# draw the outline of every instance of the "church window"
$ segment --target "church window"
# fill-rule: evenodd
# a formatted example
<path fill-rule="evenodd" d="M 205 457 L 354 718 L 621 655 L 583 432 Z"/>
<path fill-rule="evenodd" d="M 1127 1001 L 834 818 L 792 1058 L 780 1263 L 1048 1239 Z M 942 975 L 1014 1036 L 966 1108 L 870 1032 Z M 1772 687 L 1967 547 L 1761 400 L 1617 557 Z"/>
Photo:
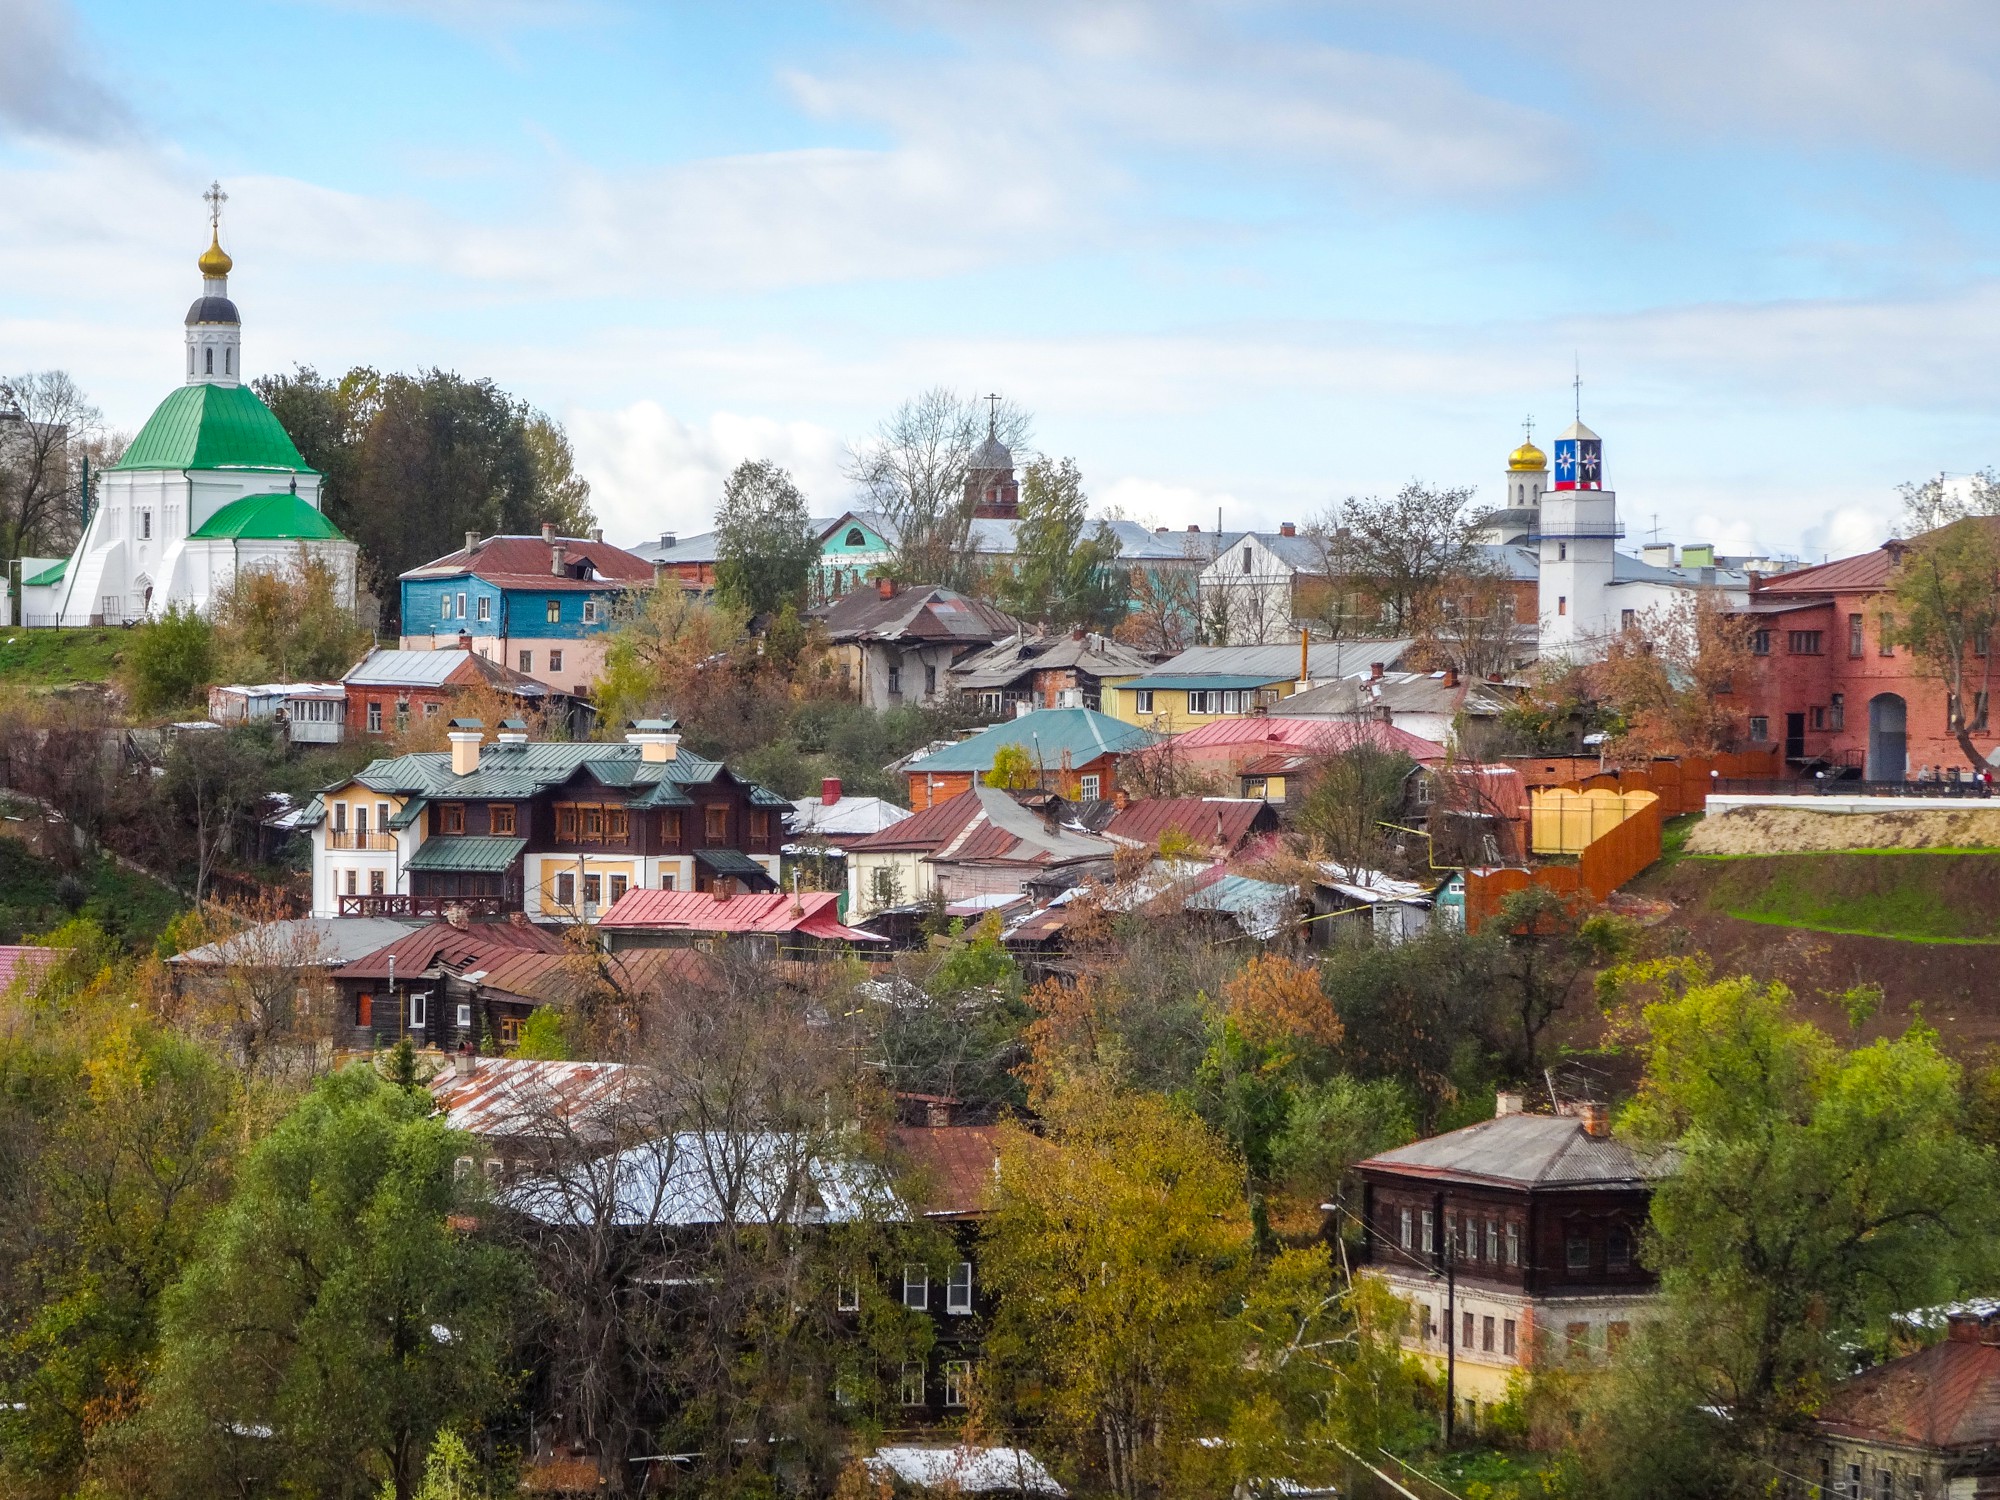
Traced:
<path fill-rule="evenodd" d="M 233 349 L 225 346 L 225 374 L 233 373 Z"/>
<path fill-rule="evenodd" d="M 139 513 L 141 539 L 149 539 L 153 536 L 152 521 L 152 513 L 150 509 L 142 509 Z"/>
<path fill-rule="evenodd" d="M 213 347 L 204 350 L 204 373 L 213 374 Z"/>
<path fill-rule="evenodd" d="M 1517 485 L 1517 502 L 1525 501 L 1525 485 Z"/>

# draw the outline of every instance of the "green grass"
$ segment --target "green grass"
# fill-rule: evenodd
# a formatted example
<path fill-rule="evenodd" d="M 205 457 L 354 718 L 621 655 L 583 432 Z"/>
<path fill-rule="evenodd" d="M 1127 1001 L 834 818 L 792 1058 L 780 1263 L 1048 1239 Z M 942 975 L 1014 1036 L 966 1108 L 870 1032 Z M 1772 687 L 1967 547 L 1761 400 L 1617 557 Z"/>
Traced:
<path fill-rule="evenodd" d="M 107 682 L 115 675 L 119 654 L 131 637 L 124 629 L 98 627 L 74 629 L 0 629 L 0 681 L 30 686 L 59 686 L 81 682 Z"/>
<path fill-rule="evenodd" d="M 1870 936 L 1928 944 L 2000 944 L 2000 854 L 1971 851 L 1895 850 L 1713 857 L 1689 856 L 1674 874 L 1677 895 L 1733 917 L 1762 924 L 1839 934 Z"/>
<path fill-rule="evenodd" d="M 89 861 L 67 877 L 53 862 L 36 855 L 22 839 L 0 836 L 0 942 L 13 943 L 53 929 L 74 916 L 89 917 L 134 950 L 146 950 L 183 905 L 178 895 L 166 886 L 103 859 Z"/>
<path fill-rule="evenodd" d="M 1694 830 L 1705 817 L 1705 813 L 1696 812 L 1678 815 L 1666 820 L 1662 826 L 1661 840 L 1662 850 L 1660 865 L 1668 868 L 1684 856 L 1685 846 Z"/>

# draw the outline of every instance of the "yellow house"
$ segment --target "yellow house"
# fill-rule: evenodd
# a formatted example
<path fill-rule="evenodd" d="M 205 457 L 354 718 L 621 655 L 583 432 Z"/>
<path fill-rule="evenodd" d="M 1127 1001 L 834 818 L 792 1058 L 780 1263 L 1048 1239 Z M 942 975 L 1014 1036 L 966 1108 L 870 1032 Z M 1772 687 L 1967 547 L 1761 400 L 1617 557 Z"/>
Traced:
<path fill-rule="evenodd" d="M 1304 687 L 1368 672 L 1375 664 L 1393 668 L 1414 644 L 1409 639 L 1352 641 L 1309 645 L 1217 646 L 1191 648 L 1146 675 L 1103 685 L 1103 711 L 1121 721 L 1174 734 L 1219 719 L 1270 711 Z"/>

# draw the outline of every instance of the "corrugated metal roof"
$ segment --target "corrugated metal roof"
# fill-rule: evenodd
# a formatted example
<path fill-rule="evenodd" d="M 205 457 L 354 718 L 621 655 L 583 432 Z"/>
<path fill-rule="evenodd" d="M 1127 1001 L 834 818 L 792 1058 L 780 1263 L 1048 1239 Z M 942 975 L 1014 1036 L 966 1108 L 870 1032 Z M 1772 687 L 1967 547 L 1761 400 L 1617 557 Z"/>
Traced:
<path fill-rule="evenodd" d="M 203 383 L 178 387 L 161 402 L 113 468 L 117 470 L 174 469 L 264 469 L 301 473 L 317 473 L 307 465 L 281 423 L 250 387 Z"/>
<path fill-rule="evenodd" d="M 1087 708 L 1042 709 L 996 724 L 962 741 L 906 764 L 907 773 L 982 772 L 992 769 L 994 755 L 1002 746 L 1020 746 L 1039 764 L 1053 771 L 1061 766 L 1065 753 L 1077 767 L 1106 754 L 1128 754 L 1160 741 L 1160 735 Z"/>
<path fill-rule="evenodd" d="M 1297 894 L 1292 887 L 1235 875 L 1225 875 L 1191 894 L 1185 903 L 1188 910 L 1209 910 L 1231 916 L 1246 934 L 1261 941 L 1273 940 L 1296 922 L 1297 914 Z"/>
<path fill-rule="evenodd" d="M 646 788 L 631 799 L 635 808 L 692 805 L 680 787 L 706 785 L 726 777 L 748 788 L 752 805 L 790 808 L 788 800 L 742 779 L 722 763 L 682 750 L 672 761 L 644 762 L 641 747 L 628 743 L 540 742 L 483 745 L 478 770 L 462 777 L 452 771 L 449 752 L 420 752 L 374 761 L 352 779 L 372 790 L 446 798 L 520 799 L 565 782 L 585 768 L 602 783 Z"/>
<path fill-rule="evenodd" d="M 1676 1162 L 1672 1155 L 1644 1156 L 1615 1137 L 1591 1137 L 1579 1117 L 1517 1114 L 1495 1118 L 1379 1154 L 1360 1164 L 1363 1169 L 1412 1173 L 1431 1177 L 1529 1187 L 1630 1187 L 1670 1176 Z"/>
<path fill-rule="evenodd" d="M 392 918 L 347 917 L 283 919 L 175 955 L 167 962 L 179 964 L 225 963 L 241 959 L 260 959 L 268 963 L 273 955 L 295 954 L 310 963 L 338 968 L 412 934 L 412 924 Z"/>
<path fill-rule="evenodd" d="M 986 642 L 1026 632 L 1026 626 L 986 602 L 941 586 L 905 586 L 884 599 L 876 588 L 861 588 L 814 610 L 833 642 L 918 640 Z"/>
<path fill-rule="evenodd" d="M 741 851 L 730 849 L 704 849 L 695 851 L 694 858 L 716 874 L 774 884 L 774 879 L 765 867 Z"/>
<path fill-rule="evenodd" d="M 1286 750 L 1304 754 L 1330 754 L 1362 742 L 1389 750 L 1401 750 L 1420 762 L 1443 760 L 1447 753 L 1444 746 L 1378 720 L 1344 720 L 1289 717 L 1283 705 L 1270 715 L 1218 720 L 1172 737 L 1176 753 L 1193 753 L 1206 760 L 1211 752 L 1238 752 Z M 1286 704 L 1311 696 L 1303 693 Z"/>
<path fill-rule="evenodd" d="M 480 540 L 469 553 L 463 548 L 399 575 L 404 580 L 432 580 L 471 575 L 503 587 L 561 590 L 648 585 L 654 580 L 653 564 L 620 547 L 586 538 L 558 538 L 567 566 L 588 563 L 598 577 L 580 579 L 552 573 L 553 549 L 539 534 L 531 536 L 497 536 Z"/>
<path fill-rule="evenodd" d="M 1863 1440 L 1949 1449 L 1988 1449 L 2000 1441 L 2000 1345 L 1951 1337 L 1929 1348 L 1885 1363 L 1831 1387 L 1815 1415 L 1822 1429 Z"/>
<path fill-rule="evenodd" d="M 1168 691 L 1249 689 L 1295 679 L 1296 660 L 1290 669 L 1272 674 L 1185 674 L 1163 673 L 1144 676 L 1117 685 L 1124 690 L 1161 690 Z"/>
<path fill-rule="evenodd" d="M 1253 646 L 1201 646 L 1188 649 L 1159 666 L 1159 673 L 1191 675 L 1225 674 L 1257 677 L 1265 682 L 1296 679 L 1300 653 L 1296 639 L 1288 644 Z M 1308 648 L 1309 672 L 1314 679 L 1344 677 L 1357 672 L 1366 672 L 1375 661 L 1393 668 L 1416 643 L 1411 638 L 1315 643 Z"/>
<path fill-rule="evenodd" d="M 954 796 L 915 813 L 878 833 L 848 840 L 844 846 L 850 855 L 857 852 L 919 852 L 937 849 L 961 832 L 973 819 L 982 815 L 976 797 Z"/>
<path fill-rule="evenodd" d="M 912 816 L 909 810 L 881 798 L 856 795 L 843 795 L 830 806 L 818 797 L 794 800 L 786 820 L 789 831 L 796 837 L 856 837 L 879 832 Z"/>
<path fill-rule="evenodd" d="M 618 1063 L 476 1057 L 462 1060 L 433 1078 L 428 1086 L 448 1128 L 481 1137 L 561 1137 L 572 1133 L 599 1139 L 615 1130 L 615 1107 L 639 1085 L 635 1070 Z"/>
<path fill-rule="evenodd" d="M 561 954 L 567 951 L 561 934 L 525 921 L 480 922 L 461 928 L 444 921 L 432 922 L 346 964 L 342 978 L 387 978 L 392 958 L 396 975 L 411 978 L 438 963 L 457 972 L 491 968 L 511 953 L 526 951 Z"/>
<path fill-rule="evenodd" d="M 599 921 L 600 928 L 668 930 L 686 932 L 779 935 L 795 933 L 822 938 L 871 943 L 882 941 L 877 935 L 850 928 L 839 922 L 838 893 L 821 892 L 733 894 L 721 900 L 714 893 L 636 889 L 628 891 Z"/>
<path fill-rule="evenodd" d="M 1106 838 L 1144 848 L 1155 846 L 1171 829 L 1198 843 L 1225 852 L 1235 850 L 1258 830 L 1277 825 L 1277 815 L 1267 802 L 1259 799 L 1184 797 L 1142 799 L 1118 811 L 1102 831 Z"/>
<path fill-rule="evenodd" d="M 377 647 L 345 674 L 343 681 L 351 684 L 369 686 L 444 686 L 455 671 L 464 666 L 470 654 L 456 649 L 432 650 L 414 650 Z"/>
<path fill-rule="evenodd" d="M 407 862 L 405 869 L 412 871 L 436 871 L 494 873 L 505 871 L 526 849 L 526 838 L 459 835 L 444 835 L 428 838 Z"/>

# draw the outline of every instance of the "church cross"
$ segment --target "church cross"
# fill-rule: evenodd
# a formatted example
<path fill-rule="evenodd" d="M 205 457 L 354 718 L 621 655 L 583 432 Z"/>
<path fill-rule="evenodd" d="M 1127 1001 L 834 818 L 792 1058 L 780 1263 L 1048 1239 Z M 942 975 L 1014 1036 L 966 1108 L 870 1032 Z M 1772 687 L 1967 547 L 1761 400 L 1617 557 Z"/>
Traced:
<path fill-rule="evenodd" d="M 202 197 L 210 205 L 212 230 L 219 231 L 219 220 L 223 205 L 229 197 L 220 187 L 219 181 L 213 181 Z"/>
<path fill-rule="evenodd" d="M 1533 417 L 1530 415 L 1524 419 L 1524 444 L 1532 444 Z"/>
<path fill-rule="evenodd" d="M 1001 397 L 996 393 L 991 393 L 985 398 L 989 404 L 989 437 L 997 437 L 997 407 Z"/>

